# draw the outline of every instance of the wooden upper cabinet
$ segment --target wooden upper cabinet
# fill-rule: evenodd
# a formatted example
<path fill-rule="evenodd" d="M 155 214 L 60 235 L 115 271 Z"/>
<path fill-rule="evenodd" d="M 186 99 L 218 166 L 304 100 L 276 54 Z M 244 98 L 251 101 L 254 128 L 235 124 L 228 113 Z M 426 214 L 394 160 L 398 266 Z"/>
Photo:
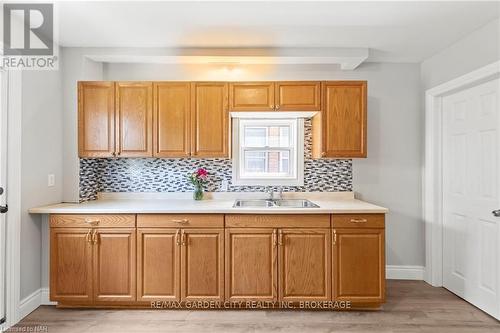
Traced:
<path fill-rule="evenodd" d="M 164 82 L 166 83 L 155 83 L 153 95 L 153 145 L 154 149 L 153 154 L 156 157 L 188 157 L 190 154 L 190 112 L 191 105 L 190 90 L 190 84 L 182 82 L 174 83 Z"/>
<path fill-rule="evenodd" d="M 151 157 L 153 152 L 152 143 L 152 129 L 153 111 L 152 102 L 153 84 L 150 82 L 116 82 L 116 110 L 117 114 L 116 121 L 117 136 L 118 140 L 117 155 L 125 157 Z"/>
<path fill-rule="evenodd" d="M 111 157 L 115 151 L 115 84 L 112 82 L 78 82 L 78 148 L 80 157 Z"/>
<path fill-rule="evenodd" d="M 191 96 L 192 105 L 191 110 L 191 155 L 195 157 L 229 157 L 229 141 L 230 133 L 228 105 L 228 84 L 223 82 L 196 82 L 192 83 Z"/>
<path fill-rule="evenodd" d="M 93 247 L 94 281 L 94 299 L 96 303 L 109 302 L 130 302 L 136 300 L 136 235 L 135 228 L 104 228 L 100 229 L 94 229 L 95 235 L 94 237 L 95 243 Z"/>
<path fill-rule="evenodd" d="M 248 300 L 275 301 L 278 299 L 277 288 L 278 282 L 277 273 L 277 229 L 267 228 L 230 228 L 225 230 L 226 235 L 225 242 L 225 299 L 231 301 L 244 301 Z"/>
<path fill-rule="evenodd" d="M 137 233 L 137 301 L 152 301 L 157 300 L 180 301 L 180 229 L 156 228 L 138 228 Z"/>
<path fill-rule="evenodd" d="M 320 300 L 325 301 L 331 299 L 331 246 L 330 229 L 298 229 L 287 229 L 279 230 L 278 240 L 279 248 L 279 266 L 278 275 L 280 276 L 279 291 L 279 300 L 284 301 Z"/>
<path fill-rule="evenodd" d="M 276 110 L 281 111 L 321 111 L 321 83 L 313 81 L 291 81 L 289 82 L 278 82 L 275 84 L 276 88 Z"/>
<path fill-rule="evenodd" d="M 229 89 L 230 111 L 275 111 L 275 84 L 272 82 L 238 82 L 238 83 L 229 83 Z"/>
<path fill-rule="evenodd" d="M 181 236 L 181 298 L 183 301 L 190 300 L 209 300 L 220 301 L 224 300 L 224 229 L 209 229 L 195 228 L 193 229 L 183 229 Z"/>
<path fill-rule="evenodd" d="M 90 241 L 90 235 L 91 229 L 85 228 L 52 228 L 50 232 L 50 300 L 66 303 L 72 303 L 85 304 L 93 302 L 92 287 L 93 280 L 92 271 L 92 244 Z"/>
<path fill-rule="evenodd" d="M 366 140 L 367 130 L 367 85 L 366 81 L 329 81 L 323 83 L 323 110 L 321 115 L 322 119 L 322 148 L 321 155 L 324 157 L 367 157 L 367 144 Z"/>
<path fill-rule="evenodd" d="M 334 241 L 333 250 L 333 300 L 343 300 L 362 303 L 380 303 L 385 301 L 385 264 L 384 229 L 356 228 L 348 228 L 344 229 L 334 229 L 332 237 Z"/>

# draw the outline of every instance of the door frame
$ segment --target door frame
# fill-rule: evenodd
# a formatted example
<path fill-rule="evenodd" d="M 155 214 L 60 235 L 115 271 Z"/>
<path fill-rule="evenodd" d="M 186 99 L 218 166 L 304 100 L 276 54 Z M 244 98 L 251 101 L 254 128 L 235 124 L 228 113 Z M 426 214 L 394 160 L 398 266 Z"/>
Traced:
<path fill-rule="evenodd" d="M 424 160 L 422 201 L 423 205 L 423 218 L 425 225 L 425 268 L 424 281 L 436 287 L 443 287 L 443 172 L 442 168 L 443 164 L 443 105 L 442 100 L 445 95 L 500 77 L 500 60 L 430 89 L 425 92 L 425 153 Z"/>

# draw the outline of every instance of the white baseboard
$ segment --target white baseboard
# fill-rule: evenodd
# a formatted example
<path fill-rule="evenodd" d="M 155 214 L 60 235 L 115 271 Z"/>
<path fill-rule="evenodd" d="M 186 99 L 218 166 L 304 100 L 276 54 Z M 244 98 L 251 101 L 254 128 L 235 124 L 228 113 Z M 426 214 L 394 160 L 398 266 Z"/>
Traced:
<path fill-rule="evenodd" d="M 424 280 L 424 276 L 425 268 L 424 266 L 420 266 L 398 265 L 386 265 L 386 279 L 392 279 L 415 280 Z"/>
<path fill-rule="evenodd" d="M 41 305 L 55 305 L 58 303 L 50 301 L 50 296 L 49 289 L 48 287 L 46 288 L 41 288 Z"/>
<path fill-rule="evenodd" d="M 49 301 L 49 288 L 40 288 L 22 300 L 21 301 L 19 307 L 19 320 L 20 320 L 29 314 L 36 309 L 41 305 L 55 305 L 58 303 Z"/>
<path fill-rule="evenodd" d="M 20 301 L 18 314 L 19 315 L 18 320 L 20 320 L 28 315 L 33 311 L 38 308 L 41 304 L 41 289 L 38 289 Z"/>

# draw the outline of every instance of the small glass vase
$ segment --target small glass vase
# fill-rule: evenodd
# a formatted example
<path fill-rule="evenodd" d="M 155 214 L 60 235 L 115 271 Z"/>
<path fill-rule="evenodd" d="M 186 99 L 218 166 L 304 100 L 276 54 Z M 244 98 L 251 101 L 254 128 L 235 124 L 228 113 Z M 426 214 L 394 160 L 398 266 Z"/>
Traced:
<path fill-rule="evenodd" d="M 204 190 L 202 186 L 195 186 L 195 189 L 193 193 L 193 199 L 196 200 L 202 200 L 204 196 Z"/>

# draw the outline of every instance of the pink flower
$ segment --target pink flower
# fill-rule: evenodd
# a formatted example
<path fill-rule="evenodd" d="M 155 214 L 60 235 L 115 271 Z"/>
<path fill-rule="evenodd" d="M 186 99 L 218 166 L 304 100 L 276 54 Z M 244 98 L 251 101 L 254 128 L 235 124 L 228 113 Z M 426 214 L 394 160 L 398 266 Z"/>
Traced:
<path fill-rule="evenodd" d="M 206 178 L 208 175 L 208 174 L 207 170 L 203 168 L 199 168 L 196 172 L 197 175 L 202 178 Z"/>

